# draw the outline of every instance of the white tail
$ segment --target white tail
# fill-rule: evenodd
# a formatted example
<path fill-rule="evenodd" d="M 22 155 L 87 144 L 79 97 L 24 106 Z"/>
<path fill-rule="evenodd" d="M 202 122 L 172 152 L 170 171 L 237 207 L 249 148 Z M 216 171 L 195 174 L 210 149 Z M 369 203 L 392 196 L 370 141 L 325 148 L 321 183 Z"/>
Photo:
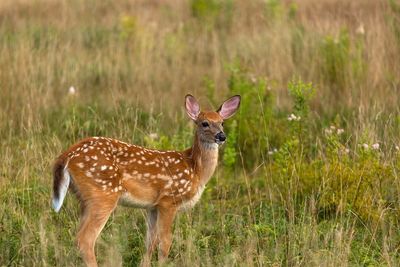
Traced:
<path fill-rule="evenodd" d="M 53 206 L 56 211 L 60 209 L 70 181 L 81 202 L 82 210 L 80 229 L 77 236 L 78 244 L 85 262 L 89 266 L 97 266 L 94 251 L 95 242 L 104 225 L 117 204 L 126 205 L 147 209 L 148 213 L 147 251 L 142 263 L 144 265 L 150 265 L 151 256 L 155 246 L 159 243 L 159 255 L 161 260 L 168 256 L 172 238 L 171 227 L 177 211 L 191 207 L 199 200 L 207 182 L 211 177 L 217 164 L 218 156 L 218 146 L 224 142 L 226 138 L 223 129 L 223 120 L 232 116 L 240 105 L 240 96 L 234 96 L 223 103 L 217 112 L 201 112 L 199 105 L 193 96 L 187 95 L 185 99 L 186 112 L 197 125 L 193 146 L 185 151 L 163 151 L 148 149 L 109 138 L 101 137 L 94 137 L 83 140 L 70 148 L 58 158 L 54 168 L 54 185 Z"/>
<path fill-rule="evenodd" d="M 69 187 L 70 182 L 71 178 L 69 173 L 67 169 L 66 169 L 68 162 L 65 167 L 64 167 L 59 181 L 57 185 L 58 193 L 54 192 L 53 195 L 52 202 L 53 208 L 57 213 L 60 210 Z M 59 175 L 61 174 L 56 174 Z"/>

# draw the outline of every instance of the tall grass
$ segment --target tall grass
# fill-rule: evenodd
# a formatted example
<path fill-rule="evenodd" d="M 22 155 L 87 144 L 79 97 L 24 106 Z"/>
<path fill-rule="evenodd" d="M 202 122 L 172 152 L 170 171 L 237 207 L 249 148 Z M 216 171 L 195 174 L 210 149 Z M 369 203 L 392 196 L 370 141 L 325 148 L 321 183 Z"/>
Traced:
<path fill-rule="evenodd" d="M 74 241 L 78 220 L 77 200 L 69 193 L 60 214 L 55 214 L 50 208 L 52 161 L 61 151 L 81 138 L 93 135 L 104 135 L 150 147 L 183 149 L 190 146 L 193 128 L 182 109 L 183 96 L 189 92 L 197 96 L 204 107 L 215 108 L 228 96 L 241 93 L 243 99 L 240 112 L 226 124 L 228 141 L 221 153 L 221 163 L 198 205 L 191 212 L 179 215 L 175 224 L 174 240 L 169 265 L 176 266 L 331 266 L 376 265 L 397 266 L 399 262 L 399 150 L 400 115 L 398 110 L 400 73 L 400 4 L 395 1 L 330 0 L 282 1 L 276 0 L 256 1 L 206 0 L 176 1 L 97 1 L 5 0 L 0 3 L 0 163 L 0 266 L 74 266 L 82 264 Z M 96 253 L 102 266 L 136 266 L 144 250 L 144 222 L 143 211 L 119 207 L 106 226 L 97 244 Z M 72 85 L 76 90 L 75 95 L 67 91 Z"/>

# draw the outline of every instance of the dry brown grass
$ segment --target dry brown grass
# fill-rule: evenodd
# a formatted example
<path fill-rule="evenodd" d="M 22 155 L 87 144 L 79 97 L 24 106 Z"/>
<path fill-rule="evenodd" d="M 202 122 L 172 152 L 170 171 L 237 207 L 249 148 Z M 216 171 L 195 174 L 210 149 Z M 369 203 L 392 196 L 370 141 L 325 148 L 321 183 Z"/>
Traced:
<path fill-rule="evenodd" d="M 227 66 L 237 59 L 244 68 L 258 76 L 267 77 L 276 82 L 275 88 L 280 96 L 278 100 L 283 106 L 287 101 L 285 85 L 295 74 L 318 85 L 319 97 L 314 104 L 321 110 L 331 111 L 343 106 L 354 107 L 369 107 L 372 103 L 387 108 L 396 109 L 398 101 L 397 95 L 399 66 L 398 55 L 399 45 L 388 23 L 387 17 L 391 12 L 386 1 L 343 1 L 331 0 L 319 1 L 310 0 L 296 2 L 298 9 L 294 19 L 287 19 L 284 11 L 277 20 L 268 18 L 264 1 L 236 1 L 228 23 L 215 27 L 206 27 L 207 22 L 192 17 L 189 2 L 175 1 L 164 2 L 160 1 L 74 1 L 70 2 L 48 1 L 2 1 L 0 8 L 2 23 L 2 34 L 7 41 L 3 42 L 0 63 L 3 67 L 0 78 L 2 82 L 2 112 L 20 113 L 20 107 L 28 107 L 33 110 L 58 104 L 70 85 L 76 86 L 84 99 L 91 101 L 93 97 L 110 105 L 116 105 L 121 99 L 131 102 L 146 103 L 147 107 L 166 111 L 181 105 L 174 97 L 190 92 L 199 95 L 204 94 L 204 77 L 209 76 L 216 84 L 218 98 L 226 93 L 228 74 Z M 348 29 L 350 42 L 350 56 L 354 56 L 354 39 L 361 38 L 364 46 L 361 57 L 367 67 L 363 78 L 348 76 L 343 84 L 333 85 L 323 80 L 320 44 L 327 35 L 337 38 L 343 28 Z M 127 15 L 133 24 L 131 35 L 127 38 L 120 38 L 124 26 L 122 21 Z M 293 32 L 299 27 L 304 28 L 304 33 L 297 41 L 293 39 Z M 355 32 L 362 24 L 365 30 L 365 35 L 360 36 Z M 293 48 L 299 46 L 299 55 L 293 59 Z M 283 7 L 291 5 L 287 0 Z"/>
<path fill-rule="evenodd" d="M 2 0 L 0 6 L 0 191 L 0 262 L 0 266 L 75 266 L 81 263 L 73 241 L 77 218 L 77 207 L 72 197 L 68 197 L 62 212 L 57 215 L 49 210 L 50 166 L 55 156 L 69 144 L 89 134 L 100 134 L 151 145 L 145 138 L 149 132 L 171 134 L 168 144 L 187 145 L 191 132 L 189 124 L 181 122 L 183 96 L 189 92 L 197 96 L 203 104 L 215 108 L 215 101 L 234 93 L 229 84 L 234 67 L 255 80 L 267 79 L 266 92 L 272 92 L 274 115 L 272 123 L 255 127 L 264 127 L 279 140 L 288 134 L 283 124 L 292 104 L 287 88 L 288 81 L 297 76 L 316 85 L 317 93 L 311 104 L 312 131 L 317 132 L 315 157 L 325 163 L 323 129 L 339 117 L 339 126 L 345 125 L 349 140 L 344 141 L 357 156 L 361 142 L 378 141 L 382 144 L 382 154 L 398 143 L 400 64 L 400 13 L 386 1 L 347 0 L 247 1 L 214 0 L 223 8 L 210 8 L 205 14 L 196 16 L 192 9 L 194 1 L 107 0 L 103 1 Z M 394 216 L 397 207 L 381 205 L 371 226 L 339 204 L 331 218 L 320 219 L 314 199 L 308 195 L 301 210 L 297 210 L 295 192 L 285 195 L 278 189 L 284 179 L 299 179 L 304 176 L 295 169 L 307 160 L 300 158 L 290 176 L 270 178 L 279 171 L 266 157 L 268 151 L 260 151 L 263 157 L 252 159 L 257 164 L 244 169 L 244 164 L 236 164 L 236 174 L 222 165 L 196 211 L 178 218 L 171 264 L 178 266 L 204 265 L 209 266 L 301 266 L 398 265 L 398 234 L 394 226 L 400 225 Z M 139 211 L 120 210 L 107 226 L 97 248 L 101 263 L 109 267 L 138 263 L 143 249 L 143 219 Z M 393 192 L 391 205 L 398 203 L 397 155 L 388 153 L 381 157 L 365 153 L 365 158 L 373 163 L 360 166 L 367 168 L 377 165 L 374 175 L 382 177 L 381 167 L 395 177 L 390 185 L 384 184 L 380 193 Z M 357 181 L 364 173 L 349 163 L 338 161 L 339 170 L 329 170 L 330 164 L 324 165 L 321 185 L 345 174 L 350 176 L 349 165 L 354 168 Z M 260 149 L 257 142 L 266 136 L 259 136 L 244 144 Z M 69 86 L 77 88 L 77 96 L 68 96 Z M 370 196 L 371 202 L 380 202 L 380 194 Z M 240 157 L 246 157 L 243 146 L 238 149 Z M 257 107 L 260 99 L 249 99 Z M 264 114 L 256 114 L 261 121 Z"/>

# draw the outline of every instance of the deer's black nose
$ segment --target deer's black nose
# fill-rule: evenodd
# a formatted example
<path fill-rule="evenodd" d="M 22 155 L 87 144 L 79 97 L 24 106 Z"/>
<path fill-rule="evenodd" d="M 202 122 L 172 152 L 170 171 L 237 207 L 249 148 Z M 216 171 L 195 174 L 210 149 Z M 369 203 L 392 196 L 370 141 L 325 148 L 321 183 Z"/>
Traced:
<path fill-rule="evenodd" d="M 226 136 L 225 136 L 224 132 L 220 132 L 215 136 L 217 140 L 222 142 L 226 140 Z"/>

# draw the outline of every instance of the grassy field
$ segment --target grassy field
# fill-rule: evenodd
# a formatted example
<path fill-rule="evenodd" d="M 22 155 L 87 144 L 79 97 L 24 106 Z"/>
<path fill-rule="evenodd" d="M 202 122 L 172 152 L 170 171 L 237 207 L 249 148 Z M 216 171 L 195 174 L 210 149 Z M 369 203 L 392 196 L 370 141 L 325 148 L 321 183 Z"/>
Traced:
<path fill-rule="evenodd" d="M 193 126 L 184 113 L 183 102 L 186 93 L 194 94 L 205 108 L 216 108 L 226 98 L 234 94 L 242 94 L 241 111 L 226 123 L 227 142 L 220 153 L 221 161 L 201 200 L 192 211 L 180 214 L 175 222 L 173 247 L 167 266 L 400 266 L 400 109 L 400 2 L 396 0 L 302 0 L 292 1 L 269 0 L 111 1 L 2 0 L 0 7 L 0 266 L 82 266 L 75 242 L 78 220 L 78 204 L 73 194 L 69 194 L 59 214 L 50 209 L 51 183 L 51 166 L 56 156 L 73 143 L 87 136 L 106 136 L 154 148 L 181 149 L 191 146 Z M 145 226 L 144 211 L 119 207 L 112 216 L 97 242 L 96 253 L 101 266 L 137 266 L 144 251 Z"/>

